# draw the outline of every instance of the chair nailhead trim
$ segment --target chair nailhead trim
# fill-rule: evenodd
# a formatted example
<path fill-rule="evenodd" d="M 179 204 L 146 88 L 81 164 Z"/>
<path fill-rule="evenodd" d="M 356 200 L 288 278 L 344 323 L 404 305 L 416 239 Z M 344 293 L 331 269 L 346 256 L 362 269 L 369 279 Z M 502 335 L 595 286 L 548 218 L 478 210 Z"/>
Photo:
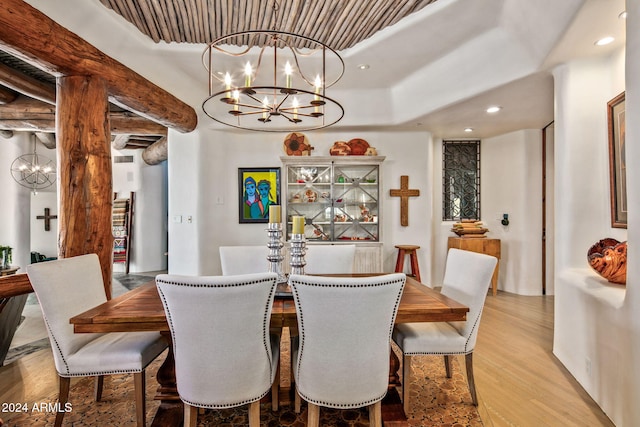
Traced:
<path fill-rule="evenodd" d="M 305 336 L 304 325 L 304 317 L 302 308 L 299 304 L 297 296 L 297 289 L 294 285 L 343 288 L 358 288 L 377 287 L 395 284 L 402 281 L 402 285 L 398 293 L 392 312 L 392 319 L 388 335 L 390 342 L 392 335 L 394 322 L 405 282 L 405 278 L 400 280 L 391 280 L 382 282 L 365 284 L 360 283 L 356 284 L 346 283 L 333 283 L 329 284 L 323 283 L 318 283 L 311 280 L 303 282 L 290 280 L 292 291 L 296 298 L 294 298 L 297 313 L 300 325 L 299 336 L 299 350 L 297 370 L 299 372 L 302 362 L 302 356 L 304 349 Z M 308 398 L 306 395 L 302 394 L 298 391 L 301 397 L 307 401 L 320 406 L 329 407 L 336 407 L 345 409 L 356 408 L 370 405 L 383 399 L 387 392 L 386 390 L 381 396 L 367 401 L 354 404 L 339 404 L 320 401 Z M 306 276 L 307 280 L 313 276 Z"/>
<path fill-rule="evenodd" d="M 321 406 L 335 408 L 347 409 L 358 408 L 370 405 L 379 401 L 383 399 L 387 393 L 386 390 L 382 395 L 372 399 L 365 401 L 352 404 L 337 404 L 332 402 L 328 402 L 311 399 L 306 396 L 298 391 L 300 395 L 305 401 Z"/>
<path fill-rule="evenodd" d="M 465 347 L 464 351 L 458 352 L 405 352 L 402 347 L 398 346 L 402 352 L 403 355 L 411 355 L 409 356 L 418 355 L 452 355 L 469 354 L 473 352 L 473 349 L 468 348 L 469 341 L 473 332 L 477 326 L 483 310 L 483 308 L 481 308 L 476 318 L 470 334 L 465 343 Z"/>
<path fill-rule="evenodd" d="M 246 399 L 242 401 L 236 402 L 217 405 L 215 404 L 209 404 L 194 402 L 189 401 L 181 398 L 182 401 L 192 406 L 211 409 L 223 409 L 232 408 L 252 403 L 261 399 L 268 394 L 271 389 L 270 387 L 269 389 L 260 395 L 254 398 Z"/>
<path fill-rule="evenodd" d="M 276 282 L 275 278 L 264 279 L 231 283 L 222 283 L 218 284 L 206 283 L 197 284 L 174 281 L 156 280 L 157 282 L 169 284 L 176 286 L 182 286 L 198 288 L 214 288 L 237 287 L 252 285 L 256 285 L 271 284 L 271 289 L 266 304 L 263 319 L 263 344 L 270 366 L 270 378 L 274 378 L 273 365 L 273 356 L 270 352 L 271 344 L 269 331 L 270 319 L 270 314 L 273 298 L 275 294 Z M 260 399 L 270 392 L 270 388 L 256 399 L 242 401 L 237 403 L 220 405 L 215 405 L 192 402 L 182 399 L 187 404 L 198 407 L 214 409 L 222 409 L 235 407 L 250 403 Z M 174 355 L 176 352 L 175 345 L 176 341 L 171 313 L 166 312 L 167 321 L 170 326 Z M 165 295 L 158 286 L 158 292 L 162 300 L 165 307 L 168 307 Z"/>

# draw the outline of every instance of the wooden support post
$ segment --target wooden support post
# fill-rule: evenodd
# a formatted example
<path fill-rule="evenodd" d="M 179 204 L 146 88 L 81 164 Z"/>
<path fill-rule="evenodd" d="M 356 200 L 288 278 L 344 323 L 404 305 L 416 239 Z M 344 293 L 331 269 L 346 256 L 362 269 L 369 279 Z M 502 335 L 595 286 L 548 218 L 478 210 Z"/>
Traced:
<path fill-rule="evenodd" d="M 57 92 L 56 125 L 59 180 L 59 257 L 64 258 L 90 253 L 96 253 L 100 260 L 107 299 L 111 299 L 112 261 L 112 245 L 113 239 L 111 225 L 113 187 L 112 182 L 112 165 L 111 161 L 109 111 L 107 87 L 103 79 L 96 76 L 66 76 L 57 79 Z"/>

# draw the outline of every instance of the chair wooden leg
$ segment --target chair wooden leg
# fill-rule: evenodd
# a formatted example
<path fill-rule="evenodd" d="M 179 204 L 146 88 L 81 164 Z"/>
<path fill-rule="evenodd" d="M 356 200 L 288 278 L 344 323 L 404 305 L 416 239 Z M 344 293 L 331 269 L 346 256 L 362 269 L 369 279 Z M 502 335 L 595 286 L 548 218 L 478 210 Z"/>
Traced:
<path fill-rule="evenodd" d="M 100 375 L 95 377 L 94 386 L 94 398 L 96 402 L 97 402 L 101 401 L 102 397 L 103 386 L 104 380 L 104 375 Z"/>
<path fill-rule="evenodd" d="M 59 392 L 58 401 L 61 409 L 65 407 L 65 403 L 67 403 L 69 395 L 70 383 L 71 378 L 59 376 Z M 61 427 L 65 412 L 60 410 L 56 415 L 54 427 Z"/>
<path fill-rule="evenodd" d="M 138 427 L 145 427 L 146 421 L 146 411 L 145 388 L 145 370 L 139 373 L 134 373 L 134 389 L 136 404 L 136 419 Z"/>
<path fill-rule="evenodd" d="M 411 364 L 412 356 L 404 355 L 403 358 L 403 369 L 402 392 L 402 397 L 404 413 L 408 415 L 410 407 L 410 385 L 412 380 L 411 375 Z"/>
<path fill-rule="evenodd" d="M 294 341 L 298 336 L 299 332 L 297 326 L 289 326 L 290 346 L 290 381 L 291 387 L 293 390 L 295 383 L 294 368 L 295 364 L 294 355 Z"/>
<path fill-rule="evenodd" d="M 319 419 L 320 407 L 317 405 L 308 402 L 308 417 L 307 426 L 310 427 L 318 427 L 319 425 Z"/>
<path fill-rule="evenodd" d="M 196 427 L 197 421 L 198 412 L 198 408 L 194 406 L 184 403 L 184 427 Z"/>
<path fill-rule="evenodd" d="M 278 361 L 276 375 L 273 383 L 271 389 L 271 403 L 272 411 L 277 411 L 279 407 L 279 394 L 280 372 L 281 368 L 280 365 L 280 361 Z"/>
<path fill-rule="evenodd" d="M 369 419 L 371 427 L 382 427 L 381 405 L 381 401 L 379 401 L 369 406 Z"/>
<path fill-rule="evenodd" d="M 259 400 L 249 404 L 249 427 L 260 427 L 260 402 Z"/>
<path fill-rule="evenodd" d="M 451 378 L 452 374 L 451 369 L 451 356 L 447 355 L 445 355 L 444 358 L 444 360 L 446 375 L 447 378 Z"/>
<path fill-rule="evenodd" d="M 472 353 L 465 354 L 465 362 L 468 382 L 472 400 L 474 406 L 478 405 L 477 395 L 476 392 L 474 379 L 473 372 Z"/>
<path fill-rule="evenodd" d="M 301 398 L 296 388 L 294 395 L 295 393 L 294 400 L 294 411 L 297 415 L 298 414 L 301 412 Z"/>

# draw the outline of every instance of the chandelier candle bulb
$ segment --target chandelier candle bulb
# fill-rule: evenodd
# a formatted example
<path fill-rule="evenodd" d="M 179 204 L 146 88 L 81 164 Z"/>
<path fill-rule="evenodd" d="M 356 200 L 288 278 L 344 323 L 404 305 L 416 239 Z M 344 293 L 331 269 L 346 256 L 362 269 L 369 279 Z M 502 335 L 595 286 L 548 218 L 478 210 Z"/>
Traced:
<path fill-rule="evenodd" d="M 287 61 L 285 65 L 285 69 L 286 81 L 285 85 L 288 90 L 292 87 L 292 68 L 289 62 Z"/>
<path fill-rule="evenodd" d="M 233 102 L 234 106 L 233 110 L 234 112 L 238 112 L 239 110 L 239 101 L 240 95 L 238 90 L 234 90 L 233 93 Z"/>
<path fill-rule="evenodd" d="M 292 229 L 292 234 L 304 234 L 304 227 L 305 217 L 303 216 L 293 216 L 292 220 L 293 224 Z"/>
<path fill-rule="evenodd" d="M 245 87 L 251 87 L 251 83 L 252 69 L 250 62 L 247 62 L 245 66 Z"/>
<path fill-rule="evenodd" d="M 317 75 L 315 79 L 314 85 L 315 87 L 315 93 L 314 100 L 317 101 L 319 100 L 319 95 L 322 83 L 319 75 Z"/>
<path fill-rule="evenodd" d="M 277 223 L 281 222 L 281 206 L 279 205 L 271 205 L 269 208 L 269 223 Z"/>
<path fill-rule="evenodd" d="M 230 91 L 231 87 L 231 77 L 229 73 L 227 72 L 224 77 L 225 87 L 227 91 Z M 229 92 L 227 92 L 226 96 L 227 98 L 231 98 L 231 93 Z"/>

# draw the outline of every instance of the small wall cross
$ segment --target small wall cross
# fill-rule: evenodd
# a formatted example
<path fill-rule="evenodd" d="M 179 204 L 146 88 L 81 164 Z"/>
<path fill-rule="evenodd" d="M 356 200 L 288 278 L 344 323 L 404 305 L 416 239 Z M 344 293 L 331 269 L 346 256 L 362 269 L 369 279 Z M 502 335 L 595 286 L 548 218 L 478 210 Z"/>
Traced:
<path fill-rule="evenodd" d="M 48 208 L 44 208 L 44 215 L 39 215 L 35 218 L 40 219 L 44 219 L 44 230 L 46 231 L 50 231 L 51 226 L 50 221 L 52 219 L 57 219 L 57 215 L 50 215 L 50 209 Z"/>
<path fill-rule="evenodd" d="M 408 226 L 408 207 L 409 197 L 416 197 L 420 195 L 419 190 L 415 189 L 409 189 L 408 183 L 409 177 L 404 175 L 399 178 L 401 178 L 401 184 L 400 189 L 394 189 L 390 190 L 390 196 L 399 197 L 401 198 L 401 208 L 400 212 L 401 220 L 401 226 Z"/>

